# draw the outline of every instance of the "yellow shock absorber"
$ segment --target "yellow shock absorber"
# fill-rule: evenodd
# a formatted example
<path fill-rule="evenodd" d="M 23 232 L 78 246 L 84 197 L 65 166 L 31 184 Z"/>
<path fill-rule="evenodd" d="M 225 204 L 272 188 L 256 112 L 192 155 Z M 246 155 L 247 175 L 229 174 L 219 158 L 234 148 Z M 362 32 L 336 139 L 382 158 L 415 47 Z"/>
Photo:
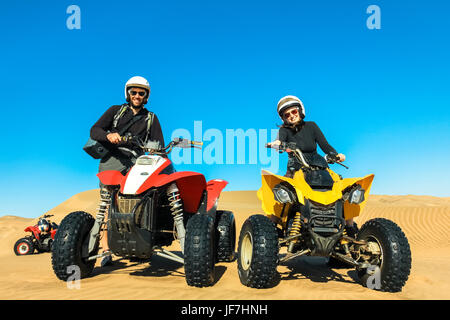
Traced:
<path fill-rule="evenodd" d="M 344 245 L 349 243 L 349 241 L 343 238 L 341 240 L 341 244 Z M 343 235 L 343 236 L 347 236 L 347 231 L 345 227 L 344 226 Z"/>
<path fill-rule="evenodd" d="M 348 245 L 349 241 L 343 238 L 342 237 L 341 241 L 340 241 L 344 248 L 346 254 L 348 255 L 349 253 L 349 249 Z M 343 235 L 343 236 L 347 236 L 347 231 L 345 227 L 344 226 Z"/>
<path fill-rule="evenodd" d="M 289 236 L 294 236 L 300 234 L 301 228 L 301 214 L 298 212 L 296 212 L 296 214 L 293 220 L 290 231 Z M 298 242 L 298 238 L 293 240 L 292 240 L 289 245 L 288 251 L 291 252 L 292 252 L 295 244 L 296 243 Z"/>

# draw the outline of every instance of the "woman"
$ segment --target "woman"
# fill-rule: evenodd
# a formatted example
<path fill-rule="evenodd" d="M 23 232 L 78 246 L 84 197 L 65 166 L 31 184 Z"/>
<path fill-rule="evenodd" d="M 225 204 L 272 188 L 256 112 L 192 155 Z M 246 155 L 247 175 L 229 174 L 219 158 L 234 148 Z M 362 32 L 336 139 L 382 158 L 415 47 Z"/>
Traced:
<path fill-rule="evenodd" d="M 277 107 L 278 113 L 284 124 L 280 127 L 278 139 L 268 145 L 274 146 L 279 145 L 283 142 L 294 142 L 299 148 L 307 159 L 312 162 L 318 162 L 326 167 L 326 164 L 321 156 L 317 154 L 317 143 L 324 153 L 330 156 L 337 156 L 339 162 L 345 161 L 345 155 L 337 152 L 326 140 L 322 132 L 315 122 L 309 121 L 305 122 L 305 109 L 301 100 L 295 96 L 289 95 L 279 100 Z M 295 171 L 299 170 L 301 166 L 295 158 L 289 157 L 288 167 L 285 177 L 293 178 Z"/>
<path fill-rule="evenodd" d="M 305 114 L 305 109 L 301 100 L 295 96 L 289 95 L 280 99 L 277 106 L 277 110 L 279 115 L 283 121 L 283 125 L 279 129 L 278 139 L 268 145 L 275 146 L 279 145 L 283 142 L 294 142 L 301 151 L 309 164 L 313 163 L 327 168 L 326 160 L 317 153 L 317 143 L 327 156 L 331 156 L 336 157 L 340 163 L 345 160 L 345 155 L 336 151 L 328 142 L 320 129 L 315 122 L 309 121 L 304 122 Z M 293 157 L 289 156 L 286 177 L 293 178 L 295 172 L 301 168 L 301 164 Z M 356 223 L 355 225 L 352 218 L 346 221 L 348 235 L 354 236 L 357 231 Z"/>

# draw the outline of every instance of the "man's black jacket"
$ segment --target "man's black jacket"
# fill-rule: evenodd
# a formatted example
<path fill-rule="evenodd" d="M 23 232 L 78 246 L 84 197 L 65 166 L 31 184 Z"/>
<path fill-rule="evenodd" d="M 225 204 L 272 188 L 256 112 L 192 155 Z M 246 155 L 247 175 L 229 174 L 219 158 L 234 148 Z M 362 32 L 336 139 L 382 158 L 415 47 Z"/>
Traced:
<path fill-rule="evenodd" d="M 116 128 L 113 128 L 113 124 L 114 118 L 120 109 L 122 105 L 114 105 L 108 109 L 92 127 L 90 133 L 91 138 L 100 142 L 114 154 L 118 146 L 123 146 L 132 147 L 123 144 L 117 145 L 111 144 L 106 137 L 108 133 L 118 132 L 128 124 L 133 117 L 140 117 L 142 118 L 132 124 L 130 128 L 126 131 L 130 133 L 134 136 L 139 136 L 144 142 L 147 137 L 147 116 L 149 112 L 146 108 L 143 108 L 134 116 L 131 107 L 127 107 L 126 111 L 123 113 L 118 122 Z M 156 115 L 154 115 L 148 139 L 149 140 L 159 141 L 163 147 L 164 145 L 164 139 L 159 120 Z"/>

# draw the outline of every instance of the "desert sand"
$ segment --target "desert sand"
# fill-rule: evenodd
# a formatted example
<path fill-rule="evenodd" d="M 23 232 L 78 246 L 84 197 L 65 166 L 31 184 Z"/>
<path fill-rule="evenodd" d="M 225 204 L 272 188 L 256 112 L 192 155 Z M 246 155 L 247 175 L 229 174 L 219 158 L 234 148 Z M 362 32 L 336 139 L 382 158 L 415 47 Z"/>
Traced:
<path fill-rule="evenodd" d="M 228 263 L 221 263 L 216 266 L 216 283 L 210 288 L 195 288 L 187 286 L 184 277 L 184 267 L 180 264 L 155 256 L 150 263 L 137 263 L 115 257 L 114 265 L 100 269 L 98 260 L 92 276 L 81 281 L 80 289 L 69 289 L 66 283 L 57 279 L 52 270 L 50 252 L 25 256 L 16 256 L 13 251 L 13 246 L 16 240 L 25 235 L 24 228 L 38 220 L 11 216 L 0 217 L 0 299 L 163 299 L 168 300 L 187 299 L 191 300 L 214 299 L 262 299 L 283 300 L 296 299 L 300 300 L 313 299 L 450 299 L 450 198 L 441 198 L 429 196 L 396 196 L 370 195 L 364 213 L 356 219 L 360 227 L 368 219 L 379 217 L 391 219 L 401 227 L 409 240 L 412 253 L 412 267 L 410 276 L 401 293 L 387 293 L 371 290 L 358 284 L 354 269 L 328 269 L 325 258 L 317 257 L 299 257 L 279 266 L 280 280 L 275 287 L 267 289 L 251 289 L 240 284 L 236 262 Z M 219 202 L 219 209 L 232 210 L 235 215 L 238 235 L 243 222 L 250 214 L 263 213 L 255 191 L 233 191 L 223 193 Z M 95 215 L 99 195 L 98 190 L 90 190 L 78 194 L 65 201 L 47 213 L 55 215 L 52 220 L 59 223 L 69 212 L 83 210 Z M 168 249 L 179 252 L 179 243 L 175 243 Z"/>

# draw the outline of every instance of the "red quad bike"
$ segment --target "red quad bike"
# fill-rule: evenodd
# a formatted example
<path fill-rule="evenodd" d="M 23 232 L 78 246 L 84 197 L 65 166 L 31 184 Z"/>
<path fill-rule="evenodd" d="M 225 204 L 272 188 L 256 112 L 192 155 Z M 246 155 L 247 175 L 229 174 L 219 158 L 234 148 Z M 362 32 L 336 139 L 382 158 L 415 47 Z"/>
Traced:
<path fill-rule="evenodd" d="M 189 286 L 201 287 L 214 285 L 215 262 L 230 262 L 234 259 L 235 239 L 235 220 L 232 212 L 216 210 L 219 195 L 228 182 L 218 179 L 207 182 L 202 174 L 194 172 L 176 172 L 171 162 L 167 157 L 173 147 L 188 148 L 197 147 L 203 143 L 176 138 L 165 147 L 161 147 L 158 142 L 150 141 L 144 144 L 141 140 L 135 137 L 126 137 L 126 141 L 133 143 L 143 152 L 140 156 L 134 151 L 121 147 L 122 152 L 127 152 L 135 160 L 135 164 L 124 177 L 119 171 L 106 171 L 96 174 L 107 189 L 102 189 L 100 206 L 95 219 L 88 213 L 80 211 L 71 213 L 64 218 L 56 235 L 52 253 L 53 270 L 58 278 L 65 281 L 70 275 L 67 268 L 74 265 L 79 266 L 81 278 L 90 276 L 97 259 L 112 254 L 131 260 L 147 261 L 155 254 L 184 264 L 186 281 Z M 110 251 L 98 254 L 100 234 L 106 224 L 107 230 L 107 240 Z M 175 238 L 179 241 L 183 256 L 162 248 L 171 244 Z M 107 212 L 108 218 L 104 219 Z"/>
<path fill-rule="evenodd" d="M 14 251 L 16 255 L 29 255 L 34 253 L 35 249 L 39 252 L 47 252 L 51 251 L 52 245 L 58 226 L 57 224 L 46 219 L 54 215 L 45 215 L 40 217 L 37 224 L 33 226 L 29 226 L 23 231 L 32 233 L 31 234 L 18 240 L 17 241 L 14 246 Z"/>

